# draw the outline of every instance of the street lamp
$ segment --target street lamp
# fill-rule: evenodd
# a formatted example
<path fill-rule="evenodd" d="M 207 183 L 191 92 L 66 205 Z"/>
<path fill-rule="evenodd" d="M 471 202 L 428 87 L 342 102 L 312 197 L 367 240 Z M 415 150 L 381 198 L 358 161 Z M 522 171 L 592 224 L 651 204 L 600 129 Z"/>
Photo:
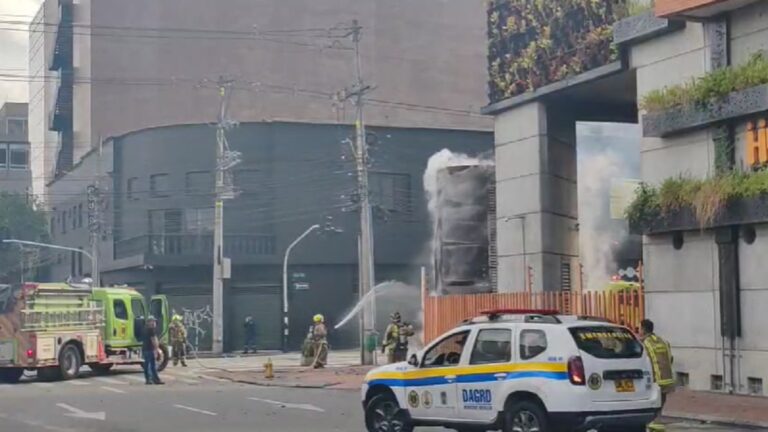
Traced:
<path fill-rule="evenodd" d="M 321 228 L 320 224 L 315 224 L 310 227 L 291 243 L 286 250 L 283 262 L 283 338 L 282 345 L 283 351 L 287 351 L 289 331 L 289 311 L 288 288 L 288 259 L 293 248 L 314 230 Z"/>
<path fill-rule="evenodd" d="M 19 240 L 13 239 L 5 239 L 1 241 L 4 243 L 12 243 L 22 245 L 27 245 L 41 247 L 77 252 L 84 255 L 90 259 L 92 268 L 91 267 L 92 272 L 91 276 L 96 286 L 100 286 L 98 270 L 95 263 L 94 256 L 84 250 L 68 247 L 50 244 L 28 241 Z"/>

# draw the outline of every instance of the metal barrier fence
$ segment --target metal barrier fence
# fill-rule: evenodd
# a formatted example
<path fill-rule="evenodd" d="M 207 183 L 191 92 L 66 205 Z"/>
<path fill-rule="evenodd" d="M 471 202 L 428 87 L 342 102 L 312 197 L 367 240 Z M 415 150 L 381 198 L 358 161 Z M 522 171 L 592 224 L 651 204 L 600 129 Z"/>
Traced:
<path fill-rule="evenodd" d="M 481 311 L 492 309 L 538 309 L 557 310 L 564 314 L 591 316 L 606 319 L 618 324 L 625 325 L 637 333 L 641 321 L 644 319 L 644 294 L 642 289 L 631 289 L 619 292 L 561 292 L 531 293 L 527 292 L 437 296 L 424 295 L 424 342 L 428 343 L 466 319 L 479 315 Z"/>

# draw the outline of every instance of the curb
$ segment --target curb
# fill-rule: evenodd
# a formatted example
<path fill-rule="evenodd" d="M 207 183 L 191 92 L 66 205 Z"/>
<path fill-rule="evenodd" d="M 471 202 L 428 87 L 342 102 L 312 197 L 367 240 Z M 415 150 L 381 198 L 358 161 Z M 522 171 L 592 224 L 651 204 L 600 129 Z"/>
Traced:
<path fill-rule="evenodd" d="M 225 378 L 232 382 L 257 386 L 266 387 L 292 388 L 303 389 L 323 389 L 335 386 L 341 384 L 340 382 L 335 382 L 319 384 L 310 384 L 290 383 L 286 383 L 266 381 L 252 381 L 248 380 Z"/>
<path fill-rule="evenodd" d="M 714 416 L 693 414 L 676 411 L 665 413 L 661 416 L 666 419 L 695 421 L 726 426 L 734 426 L 758 430 L 763 430 L 768 429 L 768 422 L 741 420 L 726 418 Z"/>

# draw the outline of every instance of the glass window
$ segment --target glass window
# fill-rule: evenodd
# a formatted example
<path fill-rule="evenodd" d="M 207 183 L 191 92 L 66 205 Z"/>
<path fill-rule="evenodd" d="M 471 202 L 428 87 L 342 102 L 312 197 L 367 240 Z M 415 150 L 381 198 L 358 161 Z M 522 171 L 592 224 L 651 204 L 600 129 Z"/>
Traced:
<path fill-rule="evenodd" d="M 185 232 L 192 234 L 204 234 L 213 232 L 214 218 L 214 208 L 210 208 L 188 209 L 184 209 L 185 222 Z"/>
<path fill-rule="evenodd" d="M 131 298 L 131 307 L 134 317 L 138 319 L 143 319 L 145 316 L 145 308 L 144 303 L 141 299 L 137 298 Z"/>
<path fill-rule="evenodd" d="M 520 335 L 520 342 L 519 346 L 520 358 L 523 360 L 533 359 L 547 350 L 547 340 L 545 332 L 541 330 L 523 330 Z"/>
<path fill-rule="evenodd" d="M 67 213 L 66 211 L 62 211 L 61 214 L 61 233 L 64 234 L 67 232 Z"/>
<path fill-rule="evenodd" d="M 0 168 L 7 168 L 8 166 L 8 148 L 6 144 L 0 144 Z"/>
<path fill-rule="evenodd" d="M 77 207 L 77 213 L 78 223 L 78 227 L 81 228 L 83 227 L 83 205 L 81 202 Z"/>
<path fill-rule="evenodd" d="M 128 179 L 126 187 L 126 194 L 128 200 L 138 200 L 137 192 L 138 180 L 139 180 L 136 176 Z"/>
<path fill-rule="evenodd" d="M 629 330 L 621 327 L 599 326 L 593 326 L 589 327 L 576 327 L 569 329 L 579 349 L 597 358 L 608 359 L 640 358 L 643 353 L 642 345 Z"/>
<path fill-rule="evenodd" d="M 8 118 L 7 121 L 7 134 L 15 136 L 26 136 L 28 128 L 27 124 L 27 120 L 23 119 L 16 119 Z"/>
<path fill-rule="evenodd" d="M 128 312 L 125 304 L 123 300 L 119 299 L 114 299 L 113 304 L 114 314 L 115 318 L 122 320 L 128 320 Z"/>
<path fill-rule="evenodd" d="M 371 196 L 373 203 L 383 211 L 405 214 L 409 214 L 412 210 L 411 201 L 411 182 L 410 175 L 397 173 L 372 172 L 370 176 L 370 184 Z"/>
<path fill-rule="evenodd" d="M 28 169 L 28 163 L 29 147 L 24 144 L 9 144 L 10 162 L 10 169 Z"/>
<path fill-rule="evenodd" d="M 469 333 L 469 331 L 464 331 L 446 337 L 427 351 L 422 362 L 422 367 L 429 367 L 452 366 L 458 365 Z"/>
<path fill-rule="evenodd" d="M 508 329 L 486 329 L 480 330 L 476 339 L 471 355 L 470 364 L 481 364 L 504 363 L 510 362 L 512 357 L 511 348 L 512 331 Z"/>
<path fill-rule="evenodd" d="M 169 196 L 170 187 L 169 186 L 169 174 L 155 174 L 150 176 L 150 192 L 152 197 L 165 197 Z"/>
<path fill-rule="evenodd" d="M 213 191 L 214 181 L 212 174 L 208 171 L 195 171 L 186 173 L 185 182 L 185 190 L 187 194 L 199 194 L 210 193 Z"/>

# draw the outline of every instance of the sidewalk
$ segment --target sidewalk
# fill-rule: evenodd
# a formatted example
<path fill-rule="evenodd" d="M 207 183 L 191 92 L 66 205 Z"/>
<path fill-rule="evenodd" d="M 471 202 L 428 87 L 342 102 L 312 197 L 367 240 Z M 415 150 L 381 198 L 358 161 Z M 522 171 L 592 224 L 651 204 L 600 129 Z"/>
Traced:
<path fill-rule="evenodd" d="M 664 412 L 665 417 L 670 417 L 703 421 L 707 422 L 720 423 L 768 428 L 768 398 L 762 397 L 740 396 L 709 392 L 697 392 L 685 390 L 679 390 L 669 396 Z"/>

